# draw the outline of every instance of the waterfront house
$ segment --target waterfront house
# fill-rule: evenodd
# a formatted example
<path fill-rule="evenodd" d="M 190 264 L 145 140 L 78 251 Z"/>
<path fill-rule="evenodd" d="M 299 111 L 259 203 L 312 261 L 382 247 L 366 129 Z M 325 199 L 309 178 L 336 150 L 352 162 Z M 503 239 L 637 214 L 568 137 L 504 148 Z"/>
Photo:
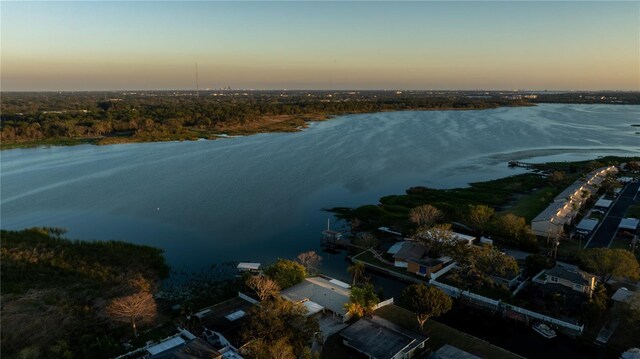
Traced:
<path fill-rule="evenodd" d="M 543 270 L 534 277 L 532 281 L 544 285 L 560 285 L 585 294 L 591 296 L 596 284 L 595 276 L 591 274 L 578 269 L 576 266 L 562 263 L 557 263 L 555 267 L 545 270 Z"/>
<path fill-rule="evenodd" d="M 422 335 L 402 328 L 380 317 L 374 316 L 370 318 L 361 319 L 344 330 L 340 334 L 344 345 L 360 353 L 368 358 L 385 359 L 399 359 L 412 358 L 419 350 L 424 348 L 428 337 Z"/>
<path fill-rule="evenodd" d="M 406 262 L 408 263 L 407 271 L 414 274 L 430 279 L 432 274 L 436 273 L 441 270 L 445 266 L 454 262 L 450 257 L 441 257 L 436 259 L 428 257 L 418 259 L 410 259 Z"/>
<path fill-rule="evenodd" d="M 414 260 L 423 258 L 427 253 L 428 249 L 423 243 L 412 241 L 402 241 L 400 246 L 399 246 L 393 250 L 397 249 L 397 253 L 393 254 L 394 264 L 397 267 L 404 268 L 408 267 L 409 260 Z"/>
<path fill-rule="evenodd" d="M 307 310 L 307 315 L 314 315 L 318 313 L 324 313 L 328 311 L 334 315 L 342 318 L 343 322 L 348 320 L 349 316 L 345 306 L 349 301 L 351 292 L 349 284 L 340 281 L 326 276 L 315 276 L 317 277 L 306 278 L 303 282 L 286 289 L 281 292 L 281 296 L 285 299 L 293 302 L 302 304 Z"/>

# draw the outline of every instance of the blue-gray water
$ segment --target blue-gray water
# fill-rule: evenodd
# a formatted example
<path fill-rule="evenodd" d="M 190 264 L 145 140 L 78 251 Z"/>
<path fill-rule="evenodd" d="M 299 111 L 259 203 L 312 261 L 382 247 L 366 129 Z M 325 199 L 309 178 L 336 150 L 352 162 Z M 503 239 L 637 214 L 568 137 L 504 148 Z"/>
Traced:
<path fill-rule="evenodd" d="M 535 107 L 472 111 L 397 112 L 353 115 L 311 124 L 310 128 L 299 133 L 269 134 L 209 141 L 18 149 L 1 152 L 1 227 L 7 229 L 17 229 L 33 226 L 55 226 L 69 228 L 68 237 L 86 239 L 117 239 L 165 248 L 168 261 L 173 267 L 195 270 L 213 263 L 237 260 L 270 261 L 278 257 L 293 257 L 299 252 L 319 249 L 319 233 L 325 225 L 328 215 L 321 208 L 376 203 L 381 195 L 402 193 L 408 187 L 419 185 L 441 188 L 463 186 L 470 182 L 503 177 L 520 171 L 507 168 L 507 161 L 581 160 L 609 154 L 640 155 L 640 128 L 630 126 L 640 123 L 640 106 L 572 105 L 541 105 Z M 325 253 L 324 271 L 345 278 L 341 255 L 331 257 Z"/>

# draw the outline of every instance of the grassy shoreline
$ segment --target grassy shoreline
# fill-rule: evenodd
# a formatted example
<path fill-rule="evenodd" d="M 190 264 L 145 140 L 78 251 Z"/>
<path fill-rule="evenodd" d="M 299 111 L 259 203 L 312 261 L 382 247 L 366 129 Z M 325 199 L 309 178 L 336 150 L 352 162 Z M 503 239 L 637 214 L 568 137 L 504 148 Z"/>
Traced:
<path fill-rule="evenodd" d="M 524 237 L 517 240 L 509 240 L 514 234 L 508 232 L 498 219 L 503 216 L 512 215 L 520 218 L 527 227 L 532 219 L 548 206 L 556 196 L 583 174 L 601 166 L 619 164 L 623 162 L 640 160 L 640 157 L 622 157 L 608 156 L 593 160 L 570 162 L 555 162 L 534 165 L 531 172 L 506 177 L 483 182 L 471 183 L 466 188 L 438 189 L 417 186 L 407 189 L 405 194 L 383 196 L 377 204 L 364 205 L 356 208 L 340 207 L 326 209 L 340 218 L 351 222 L 357 231 L 374 231 L 380 227 L 390 227 L 408 236 L 416 231 L 416 226 L 409 221 L 409 212 L 413 208 L 427 204 L 433 205 L 443 213 L 442 223 L 459 223 L 474 228 L 468 217 L 469 206 L 485 205 L 495 210 L 494 221 L 487 224 L 483 235 L 488 235 L 505 245 L 512 245 L 526 251 L 535 251 L 538 247 L 531 238 Z M 549 174 L 562 171 L 562 178 L 554 181 Z"/>

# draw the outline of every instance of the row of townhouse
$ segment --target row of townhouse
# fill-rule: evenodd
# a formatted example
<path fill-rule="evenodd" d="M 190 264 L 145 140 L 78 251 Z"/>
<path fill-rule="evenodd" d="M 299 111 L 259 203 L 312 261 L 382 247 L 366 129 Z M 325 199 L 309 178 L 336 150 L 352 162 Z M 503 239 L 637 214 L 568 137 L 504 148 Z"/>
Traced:
<path fill-rule="evenodd" d="M 554 236 L 562 231 L 565 225 L 572 224 L 576 215 L 587 199 L 596 193 L 599 187 L 607 176 L 619 172 L 615 166 L 610 166 L 597 169 L 587 174 L 585 179 L 579 179 L 554 198 L 553 202 L 531 221 L 531 226 L 533 233 L 539 236 Z"/>

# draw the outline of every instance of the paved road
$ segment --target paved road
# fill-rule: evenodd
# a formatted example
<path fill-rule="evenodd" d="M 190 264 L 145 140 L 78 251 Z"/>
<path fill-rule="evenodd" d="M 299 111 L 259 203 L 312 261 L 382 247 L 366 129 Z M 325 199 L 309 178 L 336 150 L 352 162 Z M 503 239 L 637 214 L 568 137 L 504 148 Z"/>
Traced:
<path fill-rule="evenodd" d="M 620 222 L 624 215 L 627 209 L 630 205 L 640 203 L 637 199 L 638 189 L 640 186 L 640 182 L 632 182 L 626 186 L 613 206 L 608 212 L 606 217 L 602 222 L 594 234 L 587 246 L 589 248 L 597 248 L 608 247 L 616 233 Z"/>

